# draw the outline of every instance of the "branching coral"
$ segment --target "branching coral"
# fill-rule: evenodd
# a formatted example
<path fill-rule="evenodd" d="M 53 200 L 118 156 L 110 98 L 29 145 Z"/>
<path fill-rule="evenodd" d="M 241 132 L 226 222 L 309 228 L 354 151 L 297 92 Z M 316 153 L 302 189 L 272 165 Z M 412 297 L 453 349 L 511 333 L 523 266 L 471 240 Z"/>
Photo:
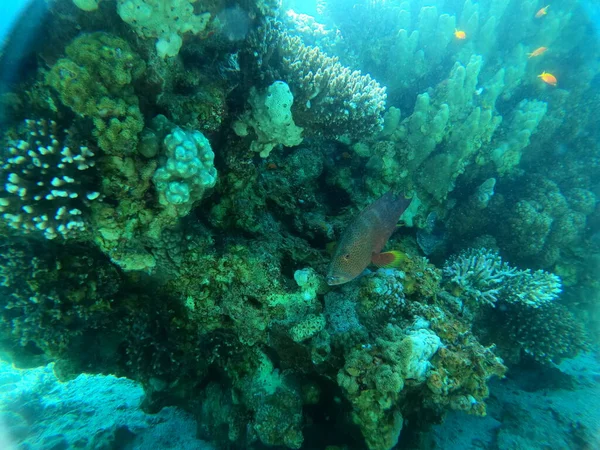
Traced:
<path fill-rule="evenodd" d="M 511 362 L 517 363 L 522 355 L 527 355 L 540 363 L 549 365 L 558 364 L 564 358 L 572 358 L 580 352 L 588 349 L 590 342 L 581 320 L 576 317 L 563 305 L 556 303 L 550 303 L 536 309 L 520 304 L 513 304 L 508 306 L 505 311 L 494 312 L 494 316 L 486 319 L 503 325 L 491 328 L 490 338 L 494 339 L 502 352 Z"/>
<path fill-rule="evenodd" d="M 460 287 L 464 296 L 475 301 L 487 304 L 494 305 L 497 300 L 502 288 L 502 284 L 506 279 L 514 276 L 517 269 L 509 267 L 507 263 L 502 261 L 498 254 L 482 249 L 470 249 L 462 253 L 449 259 L 444 266 L 444 275 L 453 283 Z"/>
<path fill-rule="evenodd" d="M 511 303 L 519 303 L 536 308 L 557 298 L 561 291 L 561 281 L 558 276 L 543 271 L 519 270 L 512 268 L 500 258 L 498 254 L 485 249 L 470 249 L 448 260 L 444 267 L 444 273 L 451 283 L 457 286 L 463 295 L 469 300 L 494 306 L 498 299 Z"/>
<path fill-rule="evenodd" d="M 381 126 L 386 97 L 385 90 L 368 75 L 363 75 L 358 71 L 352 71 L 339 63 L 337 58 L 327 56 L 317 47 L 306 46 L 299 37 L 291 37 L 276 24 L 269 22 L 252 35 L 252 44 L 253 58 L 265 73 L 270 73 L 277 79 L 286 81 L 290 86 L 295 99 L 292 111 L 299 126 L 306 128 L 308 133 L 314 133 L 329 137 L 339 137 L 347 135 L 359 140 L 379 130 Z"/>
<path fill-rule="evenodd" d="M 9 155 L 3 155 L 0 211 L 17 230 L 76 237 L 83 220 L 86 234 L 112 261 L 77 243 L 20 238 L 23 243 L 5 244 L 0 259 L 0 343 L 33 359 L 62 358 L 76 370 L 110 370 L 142 381 L 150 409 L 176 403 L 197 410 L 201 434 L 226 448 L 351 446 L 387 450 L 397 446 L 402 432 L 415 435 L 452 409 L 476 415 L 486 414 L 487 380 L 507 370 L 499 357 L 519 351 L 547 364 L 585 348 L 579 320 L 559 304 L 571 307 L 580 299 L 571 292 L 558 302 L 562 278 L 594 285 L 599 218 L 596 95 L 589 86 L 597 72 L 598 49 L 586 44 L 584 58 L 576 46 L 584 29 L 565 28 L 571 17 L 564 5 L 553 5 L 547 17 L 536 20 L 534 0 L 477 2 L 357 0 L 353 9 L 326 5 L 330 31 L 310 18 L 289 14 L 292 31 L 275 22 L 277 1 L 245 2 L 214 0 L 60 0 L 49 5 L 47 41 L 40 42 L 9 97 L 20 101 L 15 118 L 7 118 Z M 368 271 L 351 283 L 329 288 L 321 275 L 329 258 L 323 248 L 362 205 L 390 190 L 416 194 L 405 223 L 388 245 L 406 251 L 399 268 Z M 486 247 L 503 251 L 469 250 L 448 260 L 443 271 L 417 255 L 420 243 L 435 259 L 486 234 Z M 38 136 L 12 132 L 11 125 L 31 117 L 53 117 L 58 122 L 31 122 Z M 536 77 L 543 70 L 555 72 L 559 86 L 548 86 Z M 553 45 L 543 57 L 527 58 L 537 45 Z M 335 424 L 341 429 L 315 436 L 315 426 Z M 54 113 L 25 115 L 29 105 Z M 394 106 L 386 112 L 383 130 L 381 117 L 388 98 Z M 544 162 L 556 159 L 562 163 L 553 168 Z M 31 216 L 40 220 L 19 229 Z M 525 178 L 537 166 L 538 177 Z M 66 123 L 73 134 L 60 131 Z"/>
<path fill-rule="evenodd" d="M 4 220 L 13 228 L 25 233 L 42 233 L 47 240 L 60 236 L 67 239 L 82 233 L 89 224 L 89 203 L 99 198 L 97 174 L 92 169 L 95 164 L 94 154 L 87 146 L 79 145 L 68 131 L 59 129 L 55 121 L 40 120 L 26 120 L 17 140 L 8 139 L 9 146 L 4 151 L 5 155 L 0 162 L 0 177 L 4 182 L 0 196 L 0 211 Z"/>

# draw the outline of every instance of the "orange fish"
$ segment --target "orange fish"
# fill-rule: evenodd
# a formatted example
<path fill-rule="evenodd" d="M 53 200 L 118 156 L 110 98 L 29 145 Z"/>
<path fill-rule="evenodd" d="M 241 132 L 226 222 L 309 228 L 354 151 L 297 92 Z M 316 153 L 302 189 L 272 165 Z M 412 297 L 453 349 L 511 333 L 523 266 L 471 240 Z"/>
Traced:
<path fill-rule="evenodd" d="M 339 285 L 350 281 L 359 276 L 370 263 L 381 266 L 392 266 L 399 261 L 402 255 L 400 252 L 391 252 L 381 253 L 381 251 L 396 228 L 397 222 L 412 200 L 399 195 L 395 195 L 390 191 L 363 210 L 345 230 L 336 249 L 327 272 L 327 284 L 332 285 Z"/>
<path fill-rule="evenodd" d="M 556 86 L 557 84 L 557 78 L 552 74 L 544 71 L 542 74 L 538 75 L 538 78 L 541 78 L 543 82 L 552 86 Z"/>
<path fill-rule="evenodd" d="M 455 29 L 454 35 L 456 39 L 462 40 L 466 39 L 466 32 L 461 30 Z"/>
<path fill-rule="evenodd" d="M 550 5 L 547 5 L 536 12 L 535 17 L 536 18 L 540 18 L 546 15 L 547 13 L 547 11 Z"/>
<path fill-rule="evenodd" d="M 531 58 L 539 56 L 545 53 L 548 49 L 549 48 L 545 47 L 541 46 L 543 47 L 539 47 L 532 52 L 527 54 L 529 59 L 530 58 Z"/>

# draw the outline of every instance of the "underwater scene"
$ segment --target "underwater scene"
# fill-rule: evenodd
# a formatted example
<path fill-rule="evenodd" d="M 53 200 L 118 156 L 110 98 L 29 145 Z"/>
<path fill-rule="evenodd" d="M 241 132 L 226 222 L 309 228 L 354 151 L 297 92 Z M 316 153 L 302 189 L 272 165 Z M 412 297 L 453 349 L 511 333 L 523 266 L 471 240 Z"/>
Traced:
<path fill-rule="evenodd" d="M 235 450 L 600 449 L 600 3 L 574 0 L 17 0 L 0 8 L 0 450 L 133 449 Z"/>

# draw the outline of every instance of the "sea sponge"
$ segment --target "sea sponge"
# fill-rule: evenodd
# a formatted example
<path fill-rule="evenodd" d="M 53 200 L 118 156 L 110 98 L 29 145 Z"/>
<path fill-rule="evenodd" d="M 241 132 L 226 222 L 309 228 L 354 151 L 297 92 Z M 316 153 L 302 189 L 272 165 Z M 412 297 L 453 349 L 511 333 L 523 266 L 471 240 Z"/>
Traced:
<path fill-rule="evenodd" d="M 265 92 L 259 93 L 254 87 L 250 93 L 249 103 L 252 109 L 244 114 L 233 126 L 235 133 L 242 137 L 248 135 L 248 126 L 254 130 L 256 138 L 251 145 L 252 150 L 259 153 L 261 157 L 267 158 L 272 150 L 278 145 L 283 145 L 288 147 L 299 145 L 303 140 L 302 135 L 303 129 L 295 125 L 292 115 L 291 108 L 294 102 L 294 98 L 288 85 L 282 81 L 276 81 L 268 87 Z"/>

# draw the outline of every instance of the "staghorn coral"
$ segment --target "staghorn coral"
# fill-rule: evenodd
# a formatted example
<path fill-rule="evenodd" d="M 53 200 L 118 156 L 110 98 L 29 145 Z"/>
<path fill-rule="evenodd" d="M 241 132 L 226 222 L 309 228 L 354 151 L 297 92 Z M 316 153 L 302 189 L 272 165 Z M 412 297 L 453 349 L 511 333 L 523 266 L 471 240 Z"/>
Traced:
<path fill-rule="evenodd" d="M 317 47 L 306 46 L 299 37 L 292 37 L 285 32 L 279 24 L 268 21 L 265 26 L 258 29 L 251 37 L 253 52 L 252 57 L 260 69 L 278 79 L 286 81 L 289 85 L 295 100 L 292 112 L 299 126 L 306 128 L 306 132 L 332 138 L 339 138 L 346 135 L 354 139 L 360 139 L 379 130 L 382 124 L 382 118 L 386 97 L 385 90 L 368 75 L 362 75 L 360 71 L 352 71 L 339 63 L 337 58 L 327 56 Z"/>
<path fill-rule="evenodd" d="M 60 130 L 56 122 L 43 119 L 35 120 L 27 119 L 17 135 L 20 139 L 8 139 L 8 145 L 0 162 L 0 176 L 4 181 L 0 198 L 0 210 L 2 217 L 10 227 L 25 233 L 40 233 L 47 239 L 53 239 L 59 236 L 63 238 L 71 238 L 82 234 L 89 225 L 89 213 L 90 203 L 100 197 L 98 175 L 92 168 L 95 166 L 94 152 L 87 147 L 78 144 L 76 139 L 66 130 Z"/>
<path fill-rule="evenodd" d="M 524 271 L 518 271 L 514 277 L 510 279 L 503 291 L 503 298 L 510 303 L 520 303 L 534 308 L 538 308 L 549 302 L 557 298 L 562 291 L 562 285 L 561 280 L 557 275 L 540 270 L 534 272 L 529 269 Z"/>
<path fill-rule="evenodd" d="M 497 253 L 487 251 L 486 249 L 470 249 L 449 259 L 444 266 L 444 274 L 449 280 L 460 288 L 461 294 L 470 300 L 492 305 L 497 301 L 504 283 L 506 279 L 514 276 L 517 269 L 510 267 L 507 263 L 503 261 Z"/>

